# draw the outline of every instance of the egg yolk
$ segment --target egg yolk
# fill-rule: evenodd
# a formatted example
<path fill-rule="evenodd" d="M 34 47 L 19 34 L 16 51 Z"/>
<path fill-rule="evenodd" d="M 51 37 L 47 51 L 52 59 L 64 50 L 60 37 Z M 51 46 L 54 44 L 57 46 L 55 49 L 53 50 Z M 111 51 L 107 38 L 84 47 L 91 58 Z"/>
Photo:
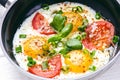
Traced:
<path fill-rule="evenodd" d="M 77 31 L 79 26 L 81 26 L 83 22 L 83 18 L 82 17 L 79 13 L 71 12 L 64 12 L 62 15 L 67 17 L 66 25 L 68 23 L 72 23 L 73 24 L 73 28 L 72 32 Z"/>
<path fill-rule="evenodd" d="M 70 71 L 76 73 L 82 73 L 86 72 L 89 68 L 93 61 L 89 54 L 90 53 L 84 53 L 80 50 L 75 50 L 70 52 L 66 55 L 70 57 L 65 58 L 65 64 L 69 66 Z"/>
<path fill-rule="evenodd" d="M 29 39 L 25 41 L 23 45 L 24 53 L 25 54 L 32 57 L 33 58 L 37 58 L 37 56 L 43 54 L 43 47 L 46 43 L 47 45 L 47 39 L 42 37 L 36 36 L 32 37 L 29 38 Z"/>

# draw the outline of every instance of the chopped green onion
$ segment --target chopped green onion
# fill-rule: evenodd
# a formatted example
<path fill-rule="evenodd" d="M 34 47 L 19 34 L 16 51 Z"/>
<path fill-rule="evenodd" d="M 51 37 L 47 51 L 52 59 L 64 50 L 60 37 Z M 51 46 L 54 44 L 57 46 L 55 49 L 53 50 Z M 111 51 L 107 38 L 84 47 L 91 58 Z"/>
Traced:
<path fill-rule="evenodd" d="M 53 48 L 52 50 L 50 50 L 49 55 L 51 58 L 54 54 L 55 55 L 56 52 Z"/>
<path fill-rule="evenodd" d="M 77 12 L 78 8 L 77 7 L 73 7 L 72 10 L 73 12 Z"/>
<path fill-rule="evenodd" d="M 36 64 L 36 60 L 35 62 L 32 57 L 28 56 L 27 59 L 28 61 L 27 66 L 30 67 Z"/>
<path fill-rule="evenodd" d="M 86 35 L 87 35 L 86 32 L 82 32 L 81 35 L 81 39 L 85 39 Z"/>
<path fill-rule="evenodd" d="M 25 34 L 21 34 L 20 33 L 19 38 L 26 38 L 27 35 Z"/>
<path fill-rule="evenodd" d="M 114 36 L 112 41 L 114 42 L 112 43 L 116 43 L 119 42 L 119 36 L 115 36 L 117 35 Z"/>
<path fill-rule="evenodd" d="M 83 49 L 83 53 L 88 54 L 90 52 L 86 49 L 87 48 Z"/>
<path fill-rule="evenodd" d="M 41 66 L 42 64 L 42 70 L 44 70 L 48 69 L 48 61 L 43 61 L 45 62 L 42 62 Z"/>
<path fill-rule="evenodd" d="M 29 61 L 33 60 L 33 58 L 29 56 L 27 58 L 28 62 Z"/>
<path fill-rule="evenodd" d="M 95 15 L 96 20 L 97 19 L 100 19 L 101 17 L 101 15 L 98 11 Z"/>
<path fill-rule="evenodd" d="M 60 10 L 55 13 L 57 14 L 63 14 L 63 12 L 64 11 Z"/>
<path fill-rule="evenodd" d="M 97 67 L 96 69 L 96 66 L 91 66 L 89 69 L 89 70 L 94 71 L 96 71 Z"/>
<path fill-rule="evenodd" d="M 83 10 L 81 6 L 77 6 L 78 13 L 79 12 L 83 12 Z"/>
<path fill-rule="evenodd" d="M 20 44 L 19 46 L 15 48 L 16 52 L 17 53 L 21 53 L 22 52 L 22 48 Z"/>
<path fill-rule="evenodd" d="M 82 32 L 84 32 L 87 26 L 85 25 L 81 25 L 83 26 L 78 27 L 78 30 Z"/>
<path fill-rule="evenodd" d="M 51 52 L 49 53 L 55 53 L 57 52 L 53 49 L 49 51 Z"/>
<path fill-rule="evenodd" d="M 36 64 L 36 61 L 32 60 L 28 62 L 27 65 L 29 67 L 30 67 Z"/>
<path fill-rule="evenodd" d="M 95 55 L 96 51 L 95 50 L 90 53 L 90 57 L 93 58 Z"/>
<path fill-rule="evenodd" d="M 86 25 L 87 27 L 88 23 L 88 19 L 86 18 L 84 19 L 83 20 L 83 25 Z"/>
<path fill-rule="evenodd" d="M 67 66 L 62 66 L 62 69 L 61 69 L 63 72 L 65 74 L 69 72 L 69 67 Z"/>
<path fill-rule="evenodd" d="M 81 40 L 81 36 L 79 34 L 76 38 L 76 39 Z"/>
<path fill-rule="evenodd" d="M 58 44 L 58 41 L 54 41 L 56 42 L 51 42 L 51 44 L 53 47 L 57 48 Z"/>
<path fill-rule="evenodd" d="M 43 4 L 42 6 L 44 10 L 48 10 L 49 9 L 49 5 L 47 4 Z"/>
<path fill-rule="evenodd" d="M 76 6 L 78 7 L 73 7 L 72 10 L 74 12 L 83 12 L 83 10 L 81 6 Z"/>

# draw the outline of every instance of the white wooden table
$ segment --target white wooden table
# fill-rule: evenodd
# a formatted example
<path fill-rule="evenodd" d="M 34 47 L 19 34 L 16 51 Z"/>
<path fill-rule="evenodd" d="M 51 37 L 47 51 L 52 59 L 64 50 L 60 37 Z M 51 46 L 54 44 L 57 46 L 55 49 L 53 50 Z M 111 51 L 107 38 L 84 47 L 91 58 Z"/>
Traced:
<path fill-rule="evenodd" d="M 10 63 L 4 55 L 0 47 L 0 80 L 33 80 L 29 78 L 23 74 L 17 71 L 15 67 Z M 95 80 L 120 80 L 120 56 L 119 58 L 116 62 L 108 71 L 94 79 Z M 1 19 L 3 14 L 5 10 L 5 8 L 3 8 L 0 4 L 0 21 L 1 23 Z M 120 0 L 118 0 L 119 1 L 120 3 Z"/>

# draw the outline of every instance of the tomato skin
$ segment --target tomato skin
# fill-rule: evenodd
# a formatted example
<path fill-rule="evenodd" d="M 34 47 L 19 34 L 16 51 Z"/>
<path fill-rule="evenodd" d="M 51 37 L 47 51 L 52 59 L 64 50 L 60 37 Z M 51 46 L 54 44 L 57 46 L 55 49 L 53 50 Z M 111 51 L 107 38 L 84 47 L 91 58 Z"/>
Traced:
<path fill-rule="evenodd" d="M 112 44 L 112 39 L 114 35 L 114 26 L 112 25 L 113 24 L 107 21 L 96 21 L 98 22 L 94 22 L 87 27 L 85 31 L 86 31 L 87 35 L 86 37 L 82 42 L 86 48 L 91 49 L 89 50 L 95 49 L 102 50 L 106 47 L 110 46 L 111 42 Z"/>
<path fill-rule="evenodd" d="M 49 24 L 48 22 L 43 15 L 37 12 L 33 18 L 32 23 L 33 29 L 37 30 L 39 33 L 47 35 L 54 34 L 56 33 Z"/>
<path fill-rule="evenodd" d="M 41 24 L 42 26 L 42 22 L 39 22 L 44 20 L 44 16 L 39 13 L 36 13 L 32 21 L 32 25 L 35 30 L 37 30 L 38 29 Z"/>
<path fill-rule="evenodd" d="M 51 78 L 55 77 L 55 76 L 60 74 L 61 66 L 62 68 L 61 56 L 59 55 L 57 55 L 52 58 L 48 60 L 48 64 L 52 66 L 54 68 L 43 71 L 41 65 L 36 65 L 28 68 L 28 72 L 32 73 L 39 76 L 47 78 Z"/>

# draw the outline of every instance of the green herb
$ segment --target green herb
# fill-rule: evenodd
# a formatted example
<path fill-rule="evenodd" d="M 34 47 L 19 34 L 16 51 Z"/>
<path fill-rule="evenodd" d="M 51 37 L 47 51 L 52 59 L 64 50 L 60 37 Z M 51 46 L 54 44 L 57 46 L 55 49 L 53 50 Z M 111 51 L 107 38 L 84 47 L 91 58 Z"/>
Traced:
<path fill-rule="evenodd" d="M 28 61 L 27 66 L 30 67 L 36 64 L 36 60 L 35 62 L 32 57 L 28 56 L 27 59 Z"/>
<path fill-rule="evenodd" d="M 78 40 L 82 40 L 86 38 L 86 32 L 83 32 L 75 38 Z"/>
<path fill-rule="evenodd" d="M 60 33 L 61 35 L 61 37 L 65 37 L 71 32 L 73 28 L 73 24 L 71 23 L 67 23 L 69 24 L 65 24 L 67 25 L 62 29 Z"/>
<path fill-rule="evenodd" d="M 90 57 L 93 58 L 95 55 L 96 51 L 94 50 L 90 53 Z"/>
<path fill-rule="evenodd" d="M 51 45 L 55 48 L 57 48 L 58 44 L 58 41 L 54 41 L 56 42 L 51 42 Z"/>
<path fill-rule="evenodd" d="M 83 10 L 81 6 L 77 6 L 78 13 L 79 12 L 83 12 Z"/>
<path fill-rule="evenodd" d="M 83 52 L 86 54 L 90 53 L 89 52 L 86 48 L 82 50 L 84 51 Z"/>
<path fill-rule="evenodd" d="M 88 19 L 84 18 L 86 19 L 83 19 L 83 25 L 86 25 L 87 27 L 88 23 Z"/>
<path fill-rule="evenodd" d="M 74 12 L 83 12 L 83 10 L 81 6 L 76 6 L 78 7 L 73 7 L 72 10 Z"/>
<path fill-rule="evenodd" d="M 20 33 L 19 38 L 26 38 L 27 35 L 25 34 L 21 34 Z"/>
<path fill-rule="evenodd" d="M 95 15 L 95 16 L 96 19 L 100 19 L 102 17 L 100 13 L 98 11 Z"/>
<path fill-rule="evenodd" d="M 96 69 L 96 66 L 91 66 L 89 69 L 89 70 L 94 71 L 96 71 L 97 67 Z"/>
<path fill-rule="evenodd" d="M 117 35 L 114 36 L 112 41 L 114 42 L 112 43 L 116 43 L 119 42 L 119 36 L 115 36 Z"/>
<path fill-rule="evenodd" d="M 15 48 L 16 52 L 17 53 L 21 53 L 22 52 L 22 48 L 20 44 L 19 46 Z"/>
<path fill-rule="evenodd" d="M 64 11 L 60 10 L 55 13 L 57 14 L 63 14 L 63 12 Z"/>
<path fill-rule="evenodd" d="M 76 38 L 76 39 L 81 40 L 81 36 L 79 34 Z"/>
<path fill-rule="evenodd" d="M 61 69 L 63 72 L 65 74 L 69 72 L 69 67 L 67 66 L 62 66 L 62 69 Z"/>
<path fill-rule="evenodd" d="M 33 58 L 29 56 L 27 58 L 28 61 L 33 61 Z"/>
<path fill-rule="evenodd" d="M 84 32 L 87 26 L 85 25 L 81 25 L 83 26 L 79 26 L 78 29 L 79 31 Z"/>
<path fill-rule="evenodd" d="M 50 57 L 54 55 L 55 55 L 56 52 L 53 48 L 51 51 L 50 49 L 49 55 Z"/>
<path fill-rule="evenodd" d="M 30 67 L 36 64 L 36 61 L 32 60 L 28 62 L 27 65 L 29 67 Z"/>
<path fill-rule="evenodd" d="M 62 49 L 58 52 L 61 53 L 62 55 L 66 55 L 70 50 L 66 47 Z"/>
<path fill-rule="evenodd" d="M 60 32 L 63 28 L 65 24 L 66 18 L 67 17 L 60 15 L 62 14 L 56 14 L 53 19 L 53 21 L 49 24 L 58 32 Z"/>
<path fill-rule="evenodd" d="M 78 8 L 77 7 L 73 7 L 72 10 L 73 12 L 77 12 Z"/>
<path fill-rule="evenodd" d="M 66 54 L 67 55 L 63 55 L 64 58 L 70 58 L 70 55 Z"/>
<path fill-rule="evenodd" d="M 42 6 L 44 10 L 48 10 L 49 9 L 49 5 L 47 4 L 43 4 Z"/>
<path fill-rule="evenodd" d="M 78 28 L 79 31 L 84 32 L 87 27 L 88 23 L 88 20 L 87 19 L 83 19 L 83 23 L 81 27 L 80 25 Z"/>
<path fill-rule="evenodd" d="M 44 70 L 48 69 L 48 61 L 43 61 L 45 62 L 42 62 L 41 66 L 42 64 L 42 70 Z"/>
<path fill-rule="evenodd" d="M 82 32 L 81 35 L 81 39 L 85 39 L 86 35 L 86 32 Z"/>
<path fill-rule="evenodd" d="M 58 41 L 58 42 L 63 38 L 59 36 L 61 35 L 56 35 L 51 37 L 48 39 L 48 42 L 53 42 Z"/>
<path fill-rule="evenodd" d="M 68 48 L 75 50 L 79 49 L 83 49 L 81 48 L 83 47 L 81 42 L 79 40 L 75 39 L 71 39 L 67 41 L 67 44 Z"/>

